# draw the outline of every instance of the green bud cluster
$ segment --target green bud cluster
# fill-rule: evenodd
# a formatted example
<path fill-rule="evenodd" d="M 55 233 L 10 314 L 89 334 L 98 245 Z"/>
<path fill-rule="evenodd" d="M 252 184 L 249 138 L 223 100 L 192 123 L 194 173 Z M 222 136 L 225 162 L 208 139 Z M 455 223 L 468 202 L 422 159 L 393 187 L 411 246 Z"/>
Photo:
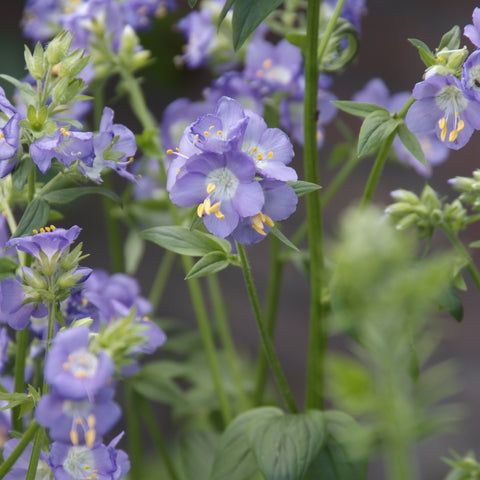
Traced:
<path fill-rule="evenodd" d="M 480 169 L 478 169 L 473 172 L 472 177 L 456 177 L 449 182 L 456 190 L 460 192 L 459 200 L 464 203 L 472 206 L 473 210 L 478 211 L 480 210 Z"/>
<path fill-rule="evenodd" d="M 407 190 L 401 189 L 396 190 L 391 194 L 396 202 L 388 206 L 385 211 L 392 219 L 397 229 L 402 230 L 413 227 L 417 228 L 420 238 L 427 238 L 431 237 L 435 229 L 442 226 L 448 227 L 452 232 L 457 232 L 464 228 L 466 224 L 466 212 L 460 200 L 456 199 L 451 203 L 442 204 L 436 193 L 430 186 L 426 185 L 420 197 L 413 193 Z"/>
<path fill-rule="evenodd" d="M 73 250 L 67 249 L 62 252 L 57 252 L 49 258 L 41 250 L 29 269 L 23 269 L 22 274 L 22 287 L 27 297 L 26 303 L 47 303 L 60 302 L 68 298 L 71 294 L 73 289 L 79 286 L 79 282 L 83 275 L 78 269 L 80 261 L 88 255 L 82 255 L 81 249 L 83 244 L 79 243 Z"/>

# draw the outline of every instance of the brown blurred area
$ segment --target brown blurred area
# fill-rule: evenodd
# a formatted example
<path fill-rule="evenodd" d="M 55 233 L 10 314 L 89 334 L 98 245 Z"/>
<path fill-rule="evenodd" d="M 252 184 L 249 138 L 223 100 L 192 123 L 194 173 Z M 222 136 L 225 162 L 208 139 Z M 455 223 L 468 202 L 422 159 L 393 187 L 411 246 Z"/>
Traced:
<path fill-rule="evenodd" d="M 335 81 L 331 90 L 341 99 L 348 99 L 371 78 L 382 77 L 392 93 L 412 89 L 415 83 L 421 80 L 423 66 L 414 47 L 408 43 L 407 38 L 419 38 L 433 49 L 438 43 L 442 35 L 454 25 L 463 26 L 471 22 L 471 14 L 478 2 L 463 0 L 451 1 L 443 0 L 367 0 L 368 15 L 363 19 L 359 59 Z M 457 433 L 420 444 L 417 458 L 425 480 L 436 480 L 444 477 L 447 469 L 439 458 L 449 455 L 450 448 L 463 455 L 470 448 L 480 453 L 480 414 L 476 411 L 480 401 L 480 298 L 465 273 L 469 291 L 462 294 L 465 310 L 464 321 L 460 324 L 445 316 L 438 319 L 438 327 L 445 333 L 438 359 L 454 358 L 458 366 L 461 392 L 458 398 L 468 409 L 465 421 L 459 425 Z M 308 286 L 304 278 L 292 267 L 287 267 L 282 302 L 280 306 L 276 344 L 288 377 L 301 401 L 303 395 L 308 313 Z M 198 99 L 202 87 L 207 86 L 208 76 L 203 72 L 176 72 L 170 57 L 179 53 L 181 37 L 170 30 L 162 31 L 157 27 L 154 32 L 146 35 L 147 45 L 160 60 L 145 72 L 145 89 L 149 103 L 160 120 L 162 108 L 179 95 Z M 14 76 L 23 76 L 23 40 L 19 26 L 23 2 L 15 0 L 3 0 L 0 21 L 0 71 Z M 108 268 L 105 230 L 100 213 L 100 200 L 96 198 L 82 204 L 81 208 L 69 207 L 65 221 L 81 225 L 85 252 L 90 253 L 87 266 Z M 231 269 L 221 274 L 222 284 L 226 285 L 225 298 L 229 305 L 235 337 L 244 350 L 257 351 L 257 335 L 239 271 Z M 466 147 L 457 152 L 452 152 L 446 163 L 436 168 L 428 182 L 443 196 L 454 196 L 446 180 L 459 175 L 469 176 L 480 164 L 480 133 L 476 132 Z M 334 236 L 339 212 L 361 195 L 372 163 L 368 159 L 359 166 L 342 192 L 336 197 L 325 221 L 326 237 Z M 390 202 L 389 192 L 398 188 L 408 188 L 420 193 L 425 181 L 412 170 L 393 163 L 387 165 L 374 200 L 383 206 Z M 160 314 L 193 324 L 191 310 L 185 298 L 185 286 L 180 272 L 171 275 L 166 297 L 160 308 Z M 249 249 L 259 289 L 265 291 L 268 261 L 266 243 Z M 159 249 L 149 246 L 138 278 L 146 295 L 161 256 Z M 136 124 L 124 103 L 120 103 L 116 121 L 126 124 L 134 130 Z M 332 127 L 327 132 L 327 143 L 319 156 L 322 163 L 327 157 L 332 143 L 337 135 Z M 480 239 L 480 227 L 469 228 L 462 236 L 466 244 Z M 334 173 L 321 164 L 322 185 L 327 186 Z M 375 464 L 370 475 L 372 480 L 381 479 L 382 475 Z M 357 129 L 360 124 L 345 116 L 341 118 Z M 473 251 L 474 258 L 480 265 L 480 253 Z M 466 38 L 465 43 L 472 52 L 473 47 Z M 179 1 L 186 12 L 186 0 Z M 98 218 L 91 215 L 92 210 L 98 211 Z M 439 247 L 445 246 L 439 238 Z M 161 35 L 160 41 L 153 35 Z M 337 348 L 334 340 L 331 348 Z"/>

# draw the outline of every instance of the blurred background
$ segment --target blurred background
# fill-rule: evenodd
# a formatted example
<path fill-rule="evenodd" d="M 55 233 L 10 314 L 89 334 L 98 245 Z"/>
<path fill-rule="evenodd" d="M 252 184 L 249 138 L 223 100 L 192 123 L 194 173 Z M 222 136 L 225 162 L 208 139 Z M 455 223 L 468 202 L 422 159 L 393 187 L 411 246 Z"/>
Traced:
<path fill-rule="evenodd" d="M 433 49 L 439 42 L 442 35 L 454 25 L 463 26 L 471 22 L 472 11 L 478 2 L 463 0 L 452 1 L 442 0 L 367 0 L 368 14 L 363 18 L 359 58 L 346 72 L 336 78 L 332 90 L 339 99 L 348 99 L 372 78 L 381 76 L 392 93 L 409 90 L 421 79 L 423 67 L 415 48 L 407 42 L 407 38 L 419 38 Z M 450 448 L 462 455 L 480 445 L 480 346 L 479 296 L 465 274 L 469 290 L 461 294 L 465 310 L 464 320 L 460 325 L 445 315 L 439 315 L 438 326 L 444 336 L 438 360 L 454 358 L 458 366 L 461 391 L 457 398 L 468 408 L 465 421 L 459 425 L 457 433 L 430 440 L 420 446 L 418 458 L 426 479 L 443 479 L 447 467 L 438 459 L 448 455 Z M 192 71 L 175 69 L 172 57 L 180 53 L 183 40 L 173 25 L 188 9 L 187 0 L 177 0 L 180 9 L 164 19 L 157 21 L 152 30 L 142 35 L 142 44 L 152 52 L 156 62 L 143 73 L 146 96 L 154 114 L 160 119 L 165 105 L 182 95 L 194 100 L 199 99 L 203 88 L 209 85 L 209 72 L 201 70 Z M 280 307 L 276 343 L 282 363 L 299 400 L 303 399 L 306 342 L 308 326 L 308 288 L 305 278 L 292 267 L 288 267 L 284 289 L 288 294 Z M 95 215 L 100 210 L 99 197 L 65 209 L 65 225 L 79 224 L 83 229 L 84 252 L 89 253 L 88 266 L 109 269 L 105 229 L 101 215 Z M 4 0 L 0 21 L 0 71 L 18 78 L 24 76 L 23 40 L 20 23 L 24 1 Z M 257 334 L 239 271 L 229 269 L 221 274 L 222 284 L 228 286 L 226 293 L 236 342 L 245 350 L 254 352 L 257 348 Z M 448 179 L 457 176 L 469 176 L 480 164 L 480 135 L 478 131 L 461 151 L 451 153 L 447 162 L 435 168 L 429 182 L 443 196 L 452 197 L 453 192 L 447 183 Z M 381 205 L 390 203 L 390 191 L 399 188 L 408 188 L 419 194 L 426 180 L 409 168 L 392 163 L 387 165 L 375 197 L 375 202 Z M 325 227 L 327 239 L 335 235 L 338 213 L 361 195 L 370 170 L 371 158 L 362 162 L 329 209 Z M 165 298 L 158 313 L 187 324 L 193 323 L 191 310 L 187 301 L 183 300 L 185 287 L 182 273 L 172 273 Z M 147 293 L 162 254 L 158 248 L 149 245 L 138 276 L 143 292 Z M 265 290 L 267 264 L 266 245 L 260 244 L 249 249 L 260 293 Z M 109 105 L 116 110 L 115 122 L 125 124 L 135 132 L 139 131 L 137 123 L 124 102 L 117 100 Z M 327 141 L 320 154 L 321 160 L 328 157 L 330 146 L 338 138 L 334 126 L 327 127 Z M 465 244 L 480 239 L 480 230 L 470 229 L 462 236 Z M 321 166 L 321 185 L 327 185 L 334 173 Z M 341 119 L 357 131 L 361 123 L 342 114 Z M 342 348 L 342 339 L 332 339 L 331 349 Z M 371 479 L 381 478 L 380 470 L 373 464 Z M 296 225 L 293 218 L 285 228 L 286 233 Z M 11 87 L 0 79 L 0 85 L 11 93 Z M 480 253 L 473 251 L 474 259 L 480 263 Z M 300 169 L 301 159 L 295 159 L 296 165 Z"/>

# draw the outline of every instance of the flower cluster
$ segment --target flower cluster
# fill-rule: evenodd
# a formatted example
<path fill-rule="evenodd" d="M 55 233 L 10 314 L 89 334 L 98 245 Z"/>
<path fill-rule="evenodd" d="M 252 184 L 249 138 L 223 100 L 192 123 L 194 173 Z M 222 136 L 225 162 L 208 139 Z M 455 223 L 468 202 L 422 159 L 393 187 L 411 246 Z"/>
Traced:
<path fill-rule="evenodd" d="M 197 214 L 210 232 L 222 238 L 230 237 L 239 242 L 248 244 L 260 241 L 274 225 L 274 221 L 286 219 L 296 210 L 297 199 L 294 189 L 285 182 L 298 180 L 296 172 L 288 166 L 294 155 L 293 148 L 286 134 L 277 128 L 268 128 L 263 118 L 251 111 L 243 109 L 239 103 L 228 97 L 221 97 L 214 113 L 204 115 L 185 129 L 177 150 L 167 152 L 175 157 L 169 166 L 167 187 L 172 202 L 183 207 L 197 206 Z"/>
<path fill-rule="evenodd" d="M 434 135 L 448 148 L 457 150 L 463 147 L 469 140 L 474 130 L 480 130 L 480 97 L 478 83 L 480 76 L 480 43 L 478 39 L 480 30 L 480 8 L 475 8 L 473 15 L 473 25 L 467 25 L 464 30 L 464 34 L 478 48 L 465 59 L 466 49 L 451 51 L 443 49 L 436 54 L 440 66 L 436 65 L 428 69 L 424 80 L 416 84 L 413 90 L 413 96 L 416 101 L 410 108 L 406 117 L 406 124 L 411 131 L 420 135 Z"/>

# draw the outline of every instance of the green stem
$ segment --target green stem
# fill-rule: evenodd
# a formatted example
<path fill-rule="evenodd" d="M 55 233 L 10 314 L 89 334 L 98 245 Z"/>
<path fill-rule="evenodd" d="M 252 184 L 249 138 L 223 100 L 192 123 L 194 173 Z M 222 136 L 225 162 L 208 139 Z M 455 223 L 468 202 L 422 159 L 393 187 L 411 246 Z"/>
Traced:
<path fill-rule="evenodd" d="M 139 415 L 139 401 L 134 390 L 127 382 L 125 385 L 125 398 L 126 406 L 125 410 L 126 418 L 129 460 L 130 458 L 131 468 L 130 472 L 131 478 L 138 479 L 142 479 L 142 436 L 140 428 Z"/>
<path fill-rule="evenodd" d="M 213 334 L 209 322 L 208 317 L 199 283 L 197 279 L 191 279 L 187 281 L 189 289 L 190 295 L 192 301 L 204 347 L 218 400 L 223 421 L 225 425 L 229 424 L 232 418 L 231 410 L 230 406 L 223 383 L 219 362 L 214 342 Z M 182 256 L 182 261 L 185 271 L 187 272 L 193 267 L 193 262 L 190 257 Z"/>
<path fill-rule="evenodd" d="M 5 460 L 0 466 L 0 480 L 3 479 L 13 465 L 23 452 L 29 443 L 35 435 L 37 431 L 40 427 L 33 419 L 17 445 L 9 456 Z"/>
<path fill-rule="evenodd" d="M 243 245 L 237 243 L 237 247 L 241 261 L 242 269 L 247 290 L 265 352 L 277 383 L 284 400 L 290 412 L 295 413 L 299 411 L 278 359 L 273 346 L 262 312 L 253 279 L 249 262 Z"/>
<path fill-rule="evenodd" d="M 474 262 L 468 251 L 458 237 L 447 225 L 443 224 L 441 227 L 443 231 L 449 240 L 456 249 L 465 260 L 467 263 L 466 267 L 468 271 L 478 290 L 480 291 L 480 274 L 476 267 Z"/>
<path fill-rule="evenodd" d="M 270 255 L 271 259 L 270 262 L 269 283 L 267 293 L 266 316 L 266 324 L 267 332 L 272 340 L 275 327 L 277 311 L 278 311 L 280 290 L 284 263 L 280 257 L 279 241 L 275 236 L 270 236 Z M 254 405 L 261 405 L 265 388 L 268 362 L 267 358 L 263 349 L 262 349 L 258 358 L 255 377 Z"/>
<path fill-rule="evenodd" d="M 369 205 L 371 202 L 386 161 L 389 152 L 393 142 L 396 135 L 396 131 L 394 131 L 384 141 L 375 161 L 375 162 L 370 174 L 360 205 L 363 208 Z"/>
<path fill-rule="evenodd" d="M 43 440 L 43 430 L 39 428 L 36 432 L 33 444 L 32 451 L 27 472 L 26 479 L 24 480 L 35 480 L 37 471 L 40 454 L 42 448 Z"/>
<path fill-rule="evenodd" d="M 178 475 L 174 464 L 169 453 L 168 449 L 158 428 L 154 428 L 157 423 L 150 406 L 147 402 L 143 402 L 143 406 L 142 410 L 146 423 L 148 429 L 157 449 L 160 456 L 163 461 L 168 472 L 170 480 L 180 480 L 180 476 Z"/>
<path fill-rule="evenodd" d="M 165 287 L 167 283 L 168 277 L 174 264 L 176 258 L 174 253 L 170 251 L 166 251 L 163 257 L 153 282 L 152 285 L 149 296 L 149 301 L 153 307 L 153 311 L 156 311 L 162 297 Z"/>
<path fill-rule="evenodd" d="M 213 308 L 213 315 L 221 343 L 226 356 L 226 360 L 236 389 L 238 398 L 242 411 L 247 410 L 250 406 L 250 402 L 245 393 L 243 386 L 243 379 L 239 367 L 240 364 L 237 351 L 236 351 L 229 326 L 227 321 L 227 316 L 225 306 L 221 294 L 220 286 L 216 275 L 209 275 L 207 278 L 207 284 Z"/>
<path fill-rule="evenodd" d="M 327 339 L 324 313 L 321 295 L 323 287 L 323 241 L 322 210 L 319 192 L 311 192 L 306 198 L 310 265 L 309 269 L 310 289 L 310 313 L 306 392 L 305 400 L 307 408 L 322 408 L 323 404 L 324 376 L 324 360 L 326 355 Z M 318 150 L 316 136 L 317 102 L 319 68 L 325 50 L 339 14 L 343 1 L 339 0 L 320 45 L 318 43 L 320 0 L 309 0 L 307 10 L 307 41 L 305 55 L 304 133 L 304 162 L 305 180 L 312 183 L 320 184 L 320 177 L 318 161 Z"/>
<path fill-rule="evenodd" d="M 18 331 L 16 335 L 17 343 L 14 372 L 14 391 L 18 393 L 23 393 L 25 389 L 24 381 L 26 360 L 28 341 L 28 328 Z M 23 432 L 23 422 L 19 415 L 21 406 L 17 406 L 12 409 L 12 423 L 13 429 L 19 432 Z"/>

